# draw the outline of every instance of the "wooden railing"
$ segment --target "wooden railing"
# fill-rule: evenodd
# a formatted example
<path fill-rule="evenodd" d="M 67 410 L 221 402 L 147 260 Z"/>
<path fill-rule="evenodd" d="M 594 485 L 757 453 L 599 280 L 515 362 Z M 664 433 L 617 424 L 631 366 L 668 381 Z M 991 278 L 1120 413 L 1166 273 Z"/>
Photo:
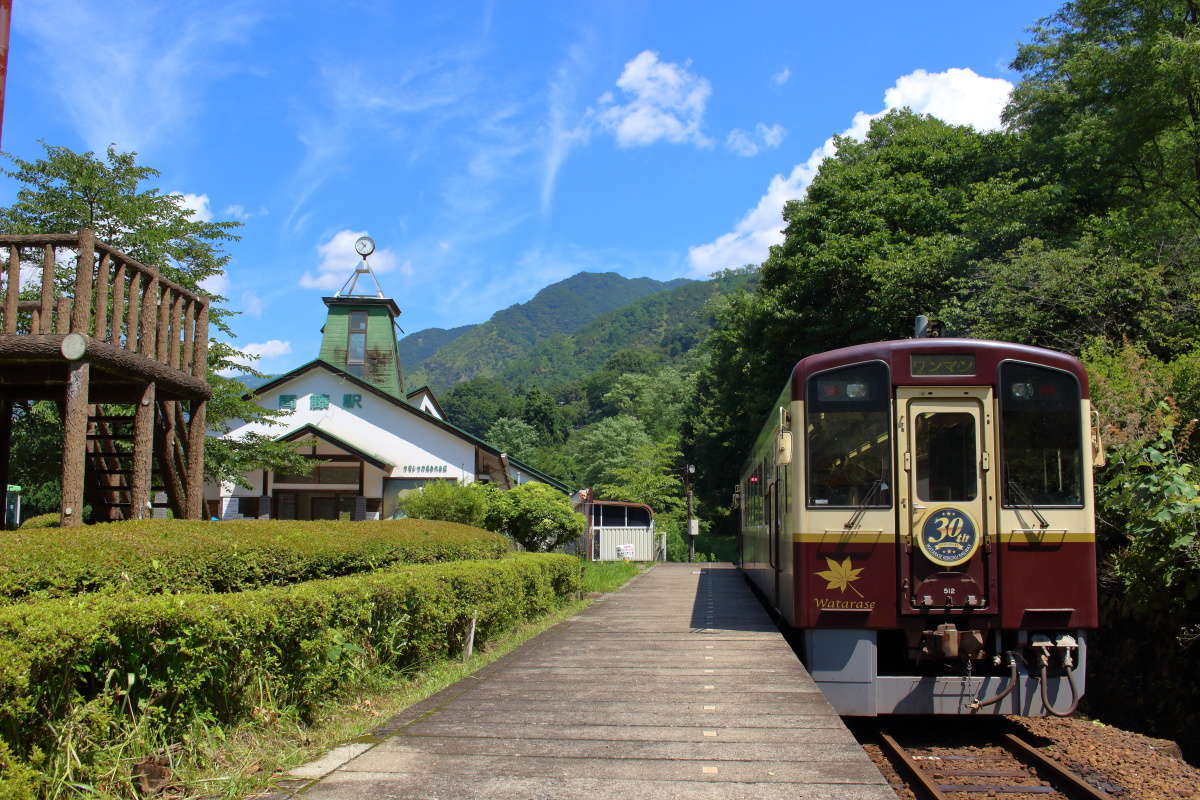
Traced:
<path fill-rule="evenodd" d="M 57 334 L 80 333 L 156 361 L 202 380 L 206 378 L 209 300 L 161 276 L 157 269 L 140 263 L 95 238 L 94 232 L 84 229 L 75 234 L 0 235 L 0 259 L 7 255 L 7 266 L 4 274 L 1 334 Z M 40 273 L 36 284 L 22 284 L 23 273 L 32 277 L 33 271 Z M 75 264 L 63 263 L 73 255 Z"/>

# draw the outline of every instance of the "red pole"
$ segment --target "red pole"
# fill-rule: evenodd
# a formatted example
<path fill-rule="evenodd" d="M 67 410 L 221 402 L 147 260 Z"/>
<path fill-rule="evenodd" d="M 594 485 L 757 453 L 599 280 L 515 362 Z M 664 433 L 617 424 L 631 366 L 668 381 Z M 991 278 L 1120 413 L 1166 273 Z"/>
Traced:
<path fill-rule="evenodd" d="M 12 5 L 12 0 L 0 0 L 0 134 L 2 134 L 4 105 L 8 61 L 9 41 L 9 35 Z"/>

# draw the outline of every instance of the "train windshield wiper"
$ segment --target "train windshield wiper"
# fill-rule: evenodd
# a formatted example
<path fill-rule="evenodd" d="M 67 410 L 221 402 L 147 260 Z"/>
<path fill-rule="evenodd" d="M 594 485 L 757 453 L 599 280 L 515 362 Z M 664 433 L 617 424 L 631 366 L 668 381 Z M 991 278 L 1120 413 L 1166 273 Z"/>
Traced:
<path fill-rule="evenodd" d="M 1045 529 L 1049 527 L 1049 522 L 1040 512 L 1035 506 L 1021 486 L 1014 480 L 1010 478 L 1008 481 L 1008 485 L 1018 502 L 1017 507 L 1030 511 L 1036 517 L 1041 528 Z"/>
<path fill-rule="evenodd" d="M 857 528 L 866 512 L 883 486 L 883 478 L 875 480 L 859 504 L 856 505 L 851 518 L 844 523 L 844 529 L 848 530 L 853 530 Z"/>

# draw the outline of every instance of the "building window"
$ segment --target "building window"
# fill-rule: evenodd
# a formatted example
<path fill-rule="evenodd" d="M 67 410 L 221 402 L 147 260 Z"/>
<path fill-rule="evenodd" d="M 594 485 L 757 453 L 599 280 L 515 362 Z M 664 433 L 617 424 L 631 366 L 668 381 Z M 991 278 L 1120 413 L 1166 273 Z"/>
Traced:
<path fill-rule="evenodd" d="M 310 410 L 324 410 L 329 408 L 329 394 L 312 394 L 310 397 Z"/>
<path fill-rule="evenodd" d="M 297 395 L 279 395 L 279 409 L 294 410 L 296 409 L 296 405 Z"/>
<path fill-rule="evenodd" d="M 344 394 L 343 399 L 343 407 L 347 409 L 358 408 L 362 408 L 362 398 L 361 394 Z"/>
<path fill-rule="evenodd" d="M 365 362 L 366 340 L 368 315 L 366 311 L 351 311 L 348 332 L 347 361 L 348 371 L 357 376 L 362 377 Z"/>

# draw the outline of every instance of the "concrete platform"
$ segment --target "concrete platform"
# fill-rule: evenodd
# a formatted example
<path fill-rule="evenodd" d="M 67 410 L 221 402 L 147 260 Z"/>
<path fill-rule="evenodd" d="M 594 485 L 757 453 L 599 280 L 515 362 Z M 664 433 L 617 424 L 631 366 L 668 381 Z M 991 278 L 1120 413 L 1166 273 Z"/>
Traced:
<path fill-rule="evenodd" d="M 628 585 L 471 676 L 406 710 L 379 729 L 373 742 L 342 748 L 299 770 L 289 788 L 310 800 L 513 798 L 664 798 L 893 800 L 896 796 L 833 711 L 737 572 L 726 565 L 661 564 Z"/>

